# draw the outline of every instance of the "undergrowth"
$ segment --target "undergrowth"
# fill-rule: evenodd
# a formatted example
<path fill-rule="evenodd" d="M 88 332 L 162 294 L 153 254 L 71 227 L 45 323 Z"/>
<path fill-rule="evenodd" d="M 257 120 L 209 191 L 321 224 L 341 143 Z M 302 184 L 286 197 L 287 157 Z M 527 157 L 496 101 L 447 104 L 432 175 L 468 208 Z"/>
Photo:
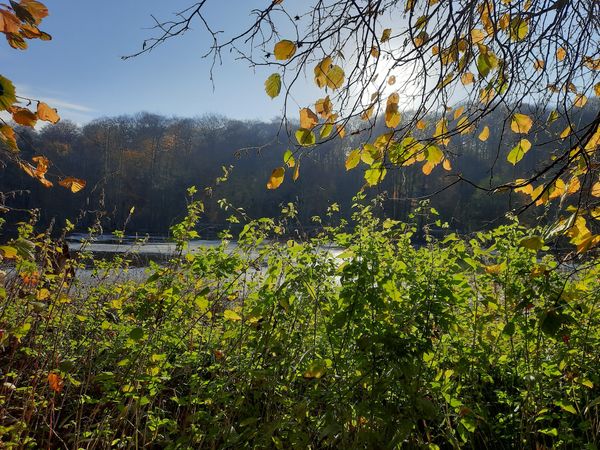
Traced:
<path fill-rule="evenodd" d="M 197 237 L 194 228 L 203 211 L 201 202 L 191 202 L 188 217 L 172 230 L 180 252 L 165 264 L 151 263 L 142 281 L 125 276 L 129 267 L 127 256 L 102 261 L 83 251 L 58 272 L 43 260 L 61 252 L 48 236 L 35 234 L 32 224 L 21 224 L 20 237 L 8 245 L 15 251 L 0 291 L 0 447 L 5 448 L 366 448 L 451 448 L 494 449 L 597 448 L 600 440 L 600 309 L 599 269 L 593 262 L 562 266 L 545 245 L 538 230 L 522 227 L 517 221 L 467 238 L 452 234 L 435 239 L 427 227 L 416 229 L 430 210 L 416 211 L 410 224 L 376 218 L 373 205 L 358 197 L 354 206 L 353 232 L 343 225 L 332 226 L 336 208 L 330 210 L 317 237 L 301 240 L 287 238 L 296 210 L 290 204 L 280 220 L 262 219 L 247 223 L 232 247 L 227 235 L 220 246 L 189 251 L 188 241 Z M 68 264 L 93 272 L 86 282 L 69 277 Z M 425 236 L 425 243 L 417 246 L 413 239 L 417 231 Z"/>

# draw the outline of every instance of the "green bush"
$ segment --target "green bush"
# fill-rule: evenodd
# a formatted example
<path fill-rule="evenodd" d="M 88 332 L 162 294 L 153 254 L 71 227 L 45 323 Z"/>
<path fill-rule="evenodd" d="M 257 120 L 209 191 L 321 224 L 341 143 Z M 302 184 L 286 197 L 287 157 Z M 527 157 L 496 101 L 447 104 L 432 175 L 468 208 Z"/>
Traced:
<path fill-rule="evenodd" d="M 106 261 L 79 259 L 79 265 L 93 264 L 94 281 L 64 283 L 64 274 L 44 272 L 21 247 L 0 291 L 0 366 L 3 385 L 0 395 L 0 437 L 3 448 L 35 448 L 453 448 L 596 448 L 600 440 L 600 352 L 600 271 L 593 262 L 562 265 L 544 244 L 539 231 L 522 227 L 516 222 L 466 238 L 451 234 L 437 240 L 430 230 L 444 226 L 434 222 L 418 230 L 415 225 L 375 218 L 374 205 L 356 199 L 353 228 L 324 225 L 320 236 L 302 241 L 285 239 L 296 214 L 290 205 L 280 221 L 263 219 L 246 224 L 234 248 L 225 239 L 220 246 L 188 252 L 186 240 L 196 237 L 194 226 L 203 209 L 199 202 L 192 202 L 189 217 L 173 229 L 181 253 L 164 265 L 152 264 L 142 282 L 127 277 L 127 257 Z M 33 245 L 37 254 L 53 253 L 53 243 L 45 237 L 34 237 L 33 228 L 23 225 L 19 242 Z M 414 223 L 427 223 L 434 212 L 423 209 L 414 212 Z M 414 244 L 416 232 L 425 234 L 425 244 Z M 332 208 L 324 222 L 332 222 L 336 208 Z"/>

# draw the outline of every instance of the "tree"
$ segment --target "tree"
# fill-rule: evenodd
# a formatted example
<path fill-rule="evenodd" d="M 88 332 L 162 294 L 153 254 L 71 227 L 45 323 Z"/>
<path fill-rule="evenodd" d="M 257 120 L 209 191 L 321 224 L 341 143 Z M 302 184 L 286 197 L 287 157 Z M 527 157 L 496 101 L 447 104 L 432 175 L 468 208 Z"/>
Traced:
<path fill-rule="evenodd" d="M 8 43 L 13 49 L 26 50 L 28 46 L 27 40 L 38 39 L 45 41 L 51 40 L 51 35 L 39 29 L 42 20 L 48 16 L 48 10 L 44 4 L 35 0 L 10 0 L 10 5 L 0 5 L 0 32 L 4 33 Z M 57 111 L 43 102 L 28 98 L 19 96 L 12 81 L 0 74 L 0 111 L 7 111 L 11 116 L 15 124 L 23 127 L 34 128 L 39 120 L 55 124 L 61 121 Z M 0 117 L 0 161 L 5 160 L 11 161 L 18 165 L 23 171 L 40 182 L 44 187 L 53 187 L 53 182 L 46 178 L 51 163 L 45 155 L 37 155 L 32 158 L 34 165 L 21 158 L 17 141 L 18 129 Z M 85 181 L 80 179 L 68 176 L 60 176 L 58 184 L 76 193 L 85 187 Z M 35 101 L 37 110 L 28 109 Z"/>
<path fill-rule="evenodd" d="M 246 29 L 223 33 L 205 17 L 209 0 L 202 0 L 177 14 L 175 19 L 156 23 L 157 34 L 144 42 L 140 55 L 189 30 L 196 21 L 212 36 L 206 57 L 213 57 L 213 69 L 225 51 L 232 52 L 252 67 L 267 66 L 277 70 L 265 80 L 265 91 L 272 98 L 283 96 L 283 130 L 295 135 L 297 144 L 293 154 L 297 163 L 318 144 L 350 134 L 361 136 L 362 145 L 347 154 L 347 170 L 362 164 L 367 185 L 379 184 L 391 170 L 418 164 L 425 176 L 442 166 L 448 173 L 448 183 L 469 183 L 487 192 L 512 191 L 528 196 L 524 208 L 556 201 L 569 214 L 561 219 L 551 233 L 567 232 L 580 252 L 600 243 L 600 237 L 591 233 L 586 220 L 599 218 L 600 182 L 598 178 L 600 135 L 599 100 L 587 98 L 600 96 L 600 3 L 593 0 L 330 0 L 297 3 L 275 0 L 262 9 L 251 11 L 252 19 Z M 463 135 L 470 135 L 479 140 L 498 139 L 496 155 L 490 155 L 489 180 L 483 183 L 452 170 L 452 161 L 460 155 L 460 149 L 450 152 L 450 144 Z M 515 167 L 526 155 L 552 143 L 546 159 L 525 177 L 507 181 L 493 178 L 499 160 Z M 299 117 L 290 116 L 292 95 L 308 77 L 323 91 L 322 97 L 300 108 Z M 285 165 L 274 170 L 267 187 L 277 188 L 290 168 Z M 485 119 L 496 110 L 504 116 L 504 127 L 490 129 Z M 552 125 L 559 119 L 568 125 L 559 131 Z M 382 133 L 373 132 L 381 121 L 388 129 Z"/>

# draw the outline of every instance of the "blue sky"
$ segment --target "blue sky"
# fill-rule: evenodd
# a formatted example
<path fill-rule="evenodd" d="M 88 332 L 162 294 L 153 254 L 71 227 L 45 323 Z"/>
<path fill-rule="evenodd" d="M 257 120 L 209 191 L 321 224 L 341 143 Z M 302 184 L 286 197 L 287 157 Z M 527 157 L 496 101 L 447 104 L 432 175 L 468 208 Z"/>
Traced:
<path fill-rule="evenodd" d="M 152 25 L 151 13 L 160 18 L 171 18 L 173 13 L 191 5 L 195 0 L 106 0 L 102 1 L 82 0 L 46 0 L 50 13 L 40 28 L 54 36 L 51 42 L 30 41 L 30 48 L 25 51 L 12 50 L 7 44 L 0 44 L 0 59 L 4 68 L 2 73 L 17 85 L 18 94 L 44 100 L 56 107 L 63 118 L 83 123 L 97 117 L 149 111 L 166 115 L 197 116 L 207 113 L 219 113 L 233 118 L 270 120 L 280 114 L 282 101 L 269 99 L 263 91 L 264 79 L 274 70 L 262 69 L 255 73 L 246 63 L 234 60 L 230 55 L 224 55 L 223 65 L 216 68 L 214 92 L 209 77 L 210 60 L 201 59 L 210 42 L 209 37 L 199 25 L 183 37 L 173 39 L 151 53 L 124 62 L 120 57 L 139 50 L 144 39 L 153 33 L 146 28 Z M 217 29 L 238 31 L 251 20 L 248 14 L 252 7 L 264 7 L 266 0 L 209 0 L 208 17 Z"/>

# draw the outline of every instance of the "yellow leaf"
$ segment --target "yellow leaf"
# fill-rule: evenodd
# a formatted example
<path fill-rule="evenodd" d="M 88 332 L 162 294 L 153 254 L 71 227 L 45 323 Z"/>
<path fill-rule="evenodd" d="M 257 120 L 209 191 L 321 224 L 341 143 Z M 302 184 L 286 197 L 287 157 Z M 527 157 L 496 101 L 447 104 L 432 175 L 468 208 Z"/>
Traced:
<path fill-rule="evenodd" d="M 473 83 L 474 81 L 474 75 L 470 72 L 466 72 L 461 75 L 461 81 L 463 85 L 468 85 Z"/>
<path fill-rule="evenodd" d="M 495 96 L 495 90 L 492 88 L 488 89 L 481 89 L 480 94 L 480 100 L 483 104 L 487 105 L 488 104 L 492 101 Z"/>
<path fill-rule="evenodd" d="M 385 30 L 384 28 L 382 35 L 380 39 L 381 42 L 384 43 L 390 40 L 392 30 L 390 28 L 386 28 Z"/>
<path fill-rule="evenodd" d="M 425 130 L 427 126 L 427 123 L 423 120 L 418 120 L 416 124 L 416 128 L 420 130 Z"/>
<path fill-rule="evenodd" d="M 580 190 L 581 186 L 581 184 L 578 177 L 573 177 L 569 182 L 567 189 L 567 194 L 572 194 L 576 193 Z"/>
<path fill-rule="evenodd" d="M 476 44 L 481 42 L 485 39 L 486 35 L 484 31 L 479 29 L 473 29 L 471 32 L 471 39 L 473 44 Z"/>
<path fill-rule="evenodd" d="M 591 193 L 594 197 L 600 197 L 600 182 L 597 182 L 592 186 Z"/>
<path fill-rule="evenodd" d="M 468 118 L 466 117 L 461 117 L 457 124 L 457 129 L 460 133 L 461 135 L 465 135 L 470 133 L 474 130 L 475 126 L 469 122 Z"/>
<path fill-rule="evenodd" d="M 444 117 L 437 122 L 435 131 L 433 136 L 437 141 L 443 145 L 448 145 L 450 141 L 448 134 L 447 121 Z"/>
<path fill-rule="evenodd" d="M 388 97 L 387 102 L 385 116 L 385 122 L 387 127 L 391 128 L 395 128 L 399 125 L 401 120 L 401 116 L 398 109 L 399 97 L 398 93 L 393 93 Z"/>
<path fill-rule="evenodd" d="M 484 266 L 485 268 L 485 272 L 488 274 L 492 275 L 496 275 L 500 274 L 503 268 L 504 268 L 503 264 L 499 264 L 495 265 Z"/>
<path fill-rule="evenodd" d="M 461 107 L 457 108 L 454 113 L 454 120 L 457 120 L 463 113 L 465 109 L 462 105 Z"/>
<path fill-rule="evenodd" d="M 300 126 L 301 128 L 309 130 L 313 128 L 318 124 L 319 120 L 317 115 L 309 108 L 302 108 L 300 111 Z"/>
<path fill-rule="evenodd" d="M 314 70 L 315 78 L 316 85 L 320 88 L 326 86 L 327 82 L 327 75 L 332 65 L 332 57 L 325 57 L 320 63 L 316 65 Z"/>
<path fill-rule="evenodd" d="M 524 114 L 519 113 L 515 113 L 512 118 L 511 123 L 511 127 L 512 131 L 516 133 L 525 134 L 529 132 L 531 128 L 533 123 L 532 119 L 528 116 Z"/>
<path fill-rule="evenodd" d="M 428 161 L 423 165 L 422 170 L 423 174 L 426 175 L 430 175 L 435 166 L 434 164 Z"/>
<path fill-rule="evenodd" d="M 574 102 L 574 106 L 581 108 L 587 103 L 587 97 L 583 94 L 578 94 L 575 98 Z"/>
<path fill-rule="evenodd" d="M 372 106 L 362 112 L 361 117 L 362 120 L 369 120 L 371 117 L 374 111 L 374 107 Z"/>
<path fill-rule="evenodd" d="M 596 129 L 594 133 L 588 141 L 584 148 L 587 151 L 592 151 L 596 150 L 596 148 L 600 146 L 600 125 L 596 127 Z"/>
<path fill-rule="evenodd" d="M 328 87 L 334 90 L 339 88 L 343 86 L 345 75 L 343 69 L 337 65 L 333 65 L 327 73 L 326 78 L 326 83 Z"/>
<path fill-rule="evenodd" d="M 594 85 L 593 89 L 596 96 L 600 97 L 600 83 L 598 83 Z"/>
<path fill-rule="evenodd" d="M 337 124 L 336 127 L 337 132 L 339 137 L 342 139 L 344 138 L 346 134 L 345 127 L 341 124 Z"/>
<path fill-rule="evenodd" d="M 9 246 L 0 246 L 0 253 L 4 258 L 9 259 L 14 259 L 18 255 L 18 251 L 16 248 Z"/>
<path fill-rule="evenodd" d="M 243 319 L 242 318 L 237 312 L 228 309 L 224 311 L 224 318 L 227 320 L 233 321 L 235 322 L 240 321 Z"/>
<path fill-rule="evenodd" d="M 553 199 L 558 198 L 564 195 L 567 191 L 567 187 L 563 180 L 559 178 L 558 178 L 550 189 L 549 199 Z"/>
<path fill-rule="evenodd" d="M 86 185 L 86 181 L 84 180 L 72 177 L 67 177 L 59 181 L 59 185 L 68 189 L 72 191 L 70 192 L 76 193 L 84 189 Z"/>
<path fill-rule="evenodd" d="M 300 165 L 299 160 L 296 164 L 293 176 L 293 181 L 295 182 L 299 177 L 299 171 Z"/>
<path fill-rule="evenodd" d="M 37 107 L 37 115 L 40 120 L 49 122 L 55 124 L 59 122 L 60 118 L 58 114 L 56 109 L 50 108 L 46 103 L 42 102 L 38 102 Z"/>
<path fill-rule="evenodd" d="M 296 46 L 293 41 L 287 40 L 283 40 L 275 44 L 274 51 L 274 55 L 277 60 L 288 60 L 293 57 L 296 52 Z"/>
<path fill-rule="evenodd" d="M 452 167 L 450 161 L 448 159 L 444 159 L 443 164 L 442 162 L 442 167 L 447 171 L 451 171 L 452 169 Z"/>
<path fill-rule="evenodd" d="M 333 105 L 328 95 L 326 98 L 320 99 L 315 103 L 315 107 L 316 111 L 322 118 L 327 119 L 332 114 L 333 110 Z"/>
<path fill-rule="evenodd" d="M 272 189 L 277 189 L 282 183 L 284 179 L 285 171 L 286 170 L 282 167 L 278 167 L 272 171 L 272 173 L 267 183 L 267 189 L 274 190 Z"/>
<path fill-rule="evenodd" d="M 562 132 L 560 135 L 560 138 L 563 139 L 567 137 L 571 134 L 573 130 L 571 125 L 568 125 Z"/>
<path fill-rule="evenodd" d="M 559 62 L 564 60 L 566 56 L 566 51 L 563 47 L 559 47 L 556 52 L 556 58 Z"/>
<path fill-rule="evenodd" d="M 480 141 L 485 142 L 489 138 L 490 132 L 489 127 L 487 126 L 485 126 L 482 131 L 479 135 L 478 137 Z"/>

